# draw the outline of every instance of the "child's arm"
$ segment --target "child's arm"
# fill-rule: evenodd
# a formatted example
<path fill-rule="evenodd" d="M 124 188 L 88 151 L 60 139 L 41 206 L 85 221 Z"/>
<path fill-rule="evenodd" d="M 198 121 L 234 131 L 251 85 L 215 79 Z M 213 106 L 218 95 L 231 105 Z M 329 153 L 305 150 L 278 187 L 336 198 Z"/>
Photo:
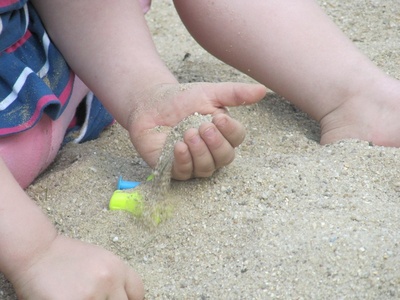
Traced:
<path fill-rule="evenodd" d="M 249 85 L 229 83 L 225 84 L 206 84 L 193 86 L 189 89 L 178 85 L 177 81 L 161 60 L 156 50 L 138 2 L 133 0 L 121 0 L 117 2 L 102 0 L 71 1 L 65 0 L 32 0 L 51 37 L 76 73 L 99 98 L 122 126 L 128 129 L 133 143 L 142 157 L 154 168 L 165 140 L 165 134 L 156 134 L 148 130 L 158 126 L 174 126 L 185 117 L 195 112 L 210 114 L 225 113 L 224 106 L 254 103 L 262 98 L 266 91 L 262 85 Z M 184 142 L 176 145 L 173 172 L 174 179 L 186 179 L 192 176 L 210 176 L 215 169 L 231 162 L 234 156 L 234 148 L 242 142 L 244 137 L 244 127 L 227 115 L 223 120 L 209 124 L 202 130 L 194 129 L 189 132 Z"/>
<path fill-rule="evenodd" d="M 0 158 L 0 270 L 10 281 L 13 285 L 19 298 L 24 299 L 57 299 L 61 296 L 65 299 L 96 299 L 109 297 L 114 299 L 143 299 L 143 288 L 139 279 L 133 270 L 111 253 L 98 247 L 58 235 L 52 224 L 35 204 L 19 186 Z"/>
<path fill-rule="evenodd" d="M 177 83 L 177 81 L 161 60 L 155 48 L 140 6 L 138 0 L 121 0 L 117 1 L 97 0 L 74 1 L 62 0 L 33 0 L 32 2 L 42 19 L 48 33 L 73 70 L 106 106 L 119 123 L 126 128 L 130 112 L 134 107 L 137 101 L 136 96 L 150 87 L 163 83 Z"/>
<path fill-rule="evenodd" d="M 50 222 L 41 211 L 21 188 L 10 173 L 0 157 L 0 196 L 1 194 L 0 206 L 0 271 L 6 275 L 11 281 L 15 281 L 19 274 L 32 263 L 32 258 L 37 256 L 46 251 L 49 246 L 56 238 L 57 234 L 55 229 Z"/>

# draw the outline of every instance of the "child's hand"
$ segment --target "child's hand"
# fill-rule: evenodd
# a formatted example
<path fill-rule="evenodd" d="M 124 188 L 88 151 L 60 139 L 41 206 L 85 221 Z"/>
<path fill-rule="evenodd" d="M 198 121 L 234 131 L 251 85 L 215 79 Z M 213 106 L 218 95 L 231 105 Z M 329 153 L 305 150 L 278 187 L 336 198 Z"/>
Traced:
<path fill-rule="evenodd" d="M 240 123 L 229 116 L 225 107 L 256 103 L 266 94 L 266 89 L 263 85 L 234 83 L 197 83 L 195 84 L 169 84 L 159 85 L 143 92 L 139 97 L 138 106 L 132 111 L 128 124 L 128 128 L 132 143 L 142 157 L 151 167 L 155 167 L 166 138 L 166 133 L 156 130 L 156 126 L 175 126 L 184 118 L 196 112 L 203 114 L 212 114 L 214 118 L 212 123 L 203 124 L 200 128 L 193 128 L 186 131 L 184 141 L 176 143 L 174 151 L 174 162 L 172 172 L 173 178 L 183 180 L 193 177 L 206 177 L 212 175 L 215 170 L 230 163 L 234 157 L 234 148 L 241 144 L 245 135 L 245 129 Z"/>
<path fill-rule="evenodd" d="M 109 252 L 99 247 L 61 236 L 58 236 L 45 253 L 38 258 L 15 278 L 19 278 L 13 284 L 19 298 L 27 300 L 32 299 L 113 299 L 117 300 L 122 299 L 143 299 L 144 295 L 143 285 L 137 274 L 127 265 L 116 256 Z"/>

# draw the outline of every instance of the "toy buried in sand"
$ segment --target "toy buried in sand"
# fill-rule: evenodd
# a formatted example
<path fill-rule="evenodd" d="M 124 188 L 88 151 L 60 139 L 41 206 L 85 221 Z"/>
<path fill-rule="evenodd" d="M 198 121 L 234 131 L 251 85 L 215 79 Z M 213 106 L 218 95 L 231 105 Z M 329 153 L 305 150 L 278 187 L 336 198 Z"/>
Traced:
<path fill-rule="evenodd" d="M 114 192 L 110 200 L 109 207 L 110 210 L 124 210 L 130 212 L 133 216 L 153 225 L 157 225 L 166 220 L 169 219 L 173 212 L 173 208 L 171 204 L 167 202 L 168 197 L 166 193 L 157 193 L 157 189 L 153 188 L 150 182 L 154 176 L 150 175 L 145 183 L 127 181 L 123 181 L 121 177 L 119 178 L 117 188 Z M 160 199 L 161 194 L 166 198 Z"/>
<path fill-rule="evenodd" d="M 129 212 L 135 217 L 143 220 L 147 223 L 158 225 L 172 216 L 173 208 L 172 202 L 168 194 L 170 186 L 172 166 L 173 162 L 173 150 L 176 142 L 183 139 L 183 135 L 186 130 L 193 127 L 198 128 L 202 123 L 211 121 L 211 115 L 201 115 L 196 113 L 181 121 L 178 125 L 170 129 L 164 146 L 153 174 L 148 177 L 146 181 L 142 183 L 138 182 L 125 181 L 120 177 L 117 185 L 117 189 L 112 196 L 109 205 L 110 210 L 124 210 Z M 163 131 L 163 126 L 154 130 Z"/>

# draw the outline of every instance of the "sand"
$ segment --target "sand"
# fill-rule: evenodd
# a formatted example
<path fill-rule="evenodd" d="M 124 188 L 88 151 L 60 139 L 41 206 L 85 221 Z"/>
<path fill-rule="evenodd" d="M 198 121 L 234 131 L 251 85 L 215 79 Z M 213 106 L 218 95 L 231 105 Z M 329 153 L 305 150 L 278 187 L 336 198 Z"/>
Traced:
<path fill-rule="evenodd" d="M 278 96 L 270 93 L 262 102 L 256 105 L 231 109 L 231 113 L 247 127 L 247 139 L 237 150 L 236 160 L 229 166 L 222 169 L 211 178 L 172 183 L 171 193 L 174 198 L 175 210 L 168 221 L 153 229 L 147 229 L 125 211 L 108 211 L 108 201 L 114 190 L 119 175 L 131 180 L 143 181 L 152 170 L 141 160 L 130 144 L 126 133 L 117 124 L 105 131 L 98 140 L 80 145 L 68 144 L 60 153 L 55 163 L 27 190 L 63 234 L 96 244 L 112 251 L 131 265 L 143 277 L 148 299 L 400 299 L 400 149 L 385 148 L 358 141 L 343 141 L 329 146 L 319 146 L 319 125 Z M 393 77 L 400 78 L 400 2 L 396 0 L 328 0 L 319 2 L 335 21 L 366 55 Z M 170 1 L 157 0 L 147 18 L 161 55 L 171 69 L 182 82 L 207 81 L 252 81 L 247 77 L 210 56 L 193 41 L 181 24 Z M 0 278 L 0 299 L 16 299 L 13 289 L 4 278 Z"/>

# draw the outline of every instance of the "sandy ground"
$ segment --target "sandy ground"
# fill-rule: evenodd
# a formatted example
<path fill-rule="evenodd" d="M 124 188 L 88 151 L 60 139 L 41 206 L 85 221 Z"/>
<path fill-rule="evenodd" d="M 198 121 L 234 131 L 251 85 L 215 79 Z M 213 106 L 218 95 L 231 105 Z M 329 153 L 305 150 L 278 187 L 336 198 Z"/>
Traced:
<path fill-rule="evenodd" d="M 102 246 L 112 251 L 132 265 L 143 278 L 149 299 L 400 299 L 400 150 L 373 146 L 365 142 L 347 141 L 327 146 L 319 146 L 319 125 L 281 98 L 272 93 L 257 105 L 230 110 L 247 127 L 248 135 L 233 164 L 220 170 L 213 178 L 180 183 L 174 181 L 172 193 L 176 204 L 172 219 L 153 230 L 145 229 L 126 212 L 108 210 L 107 206 L 119 175 L 131 180 L 144 180 L 151 171 L 130 146 L 125 132 L 116 124 L 105 132 L 100 139 L 80 145 L 70 144 L 62 150 L 54 165 L 29 188 L 28 192 L 51 218 L 61 233 Z M 396 0 L 328 0 L 319 2 L 353 41 L 377 64 L 394 77 L 400 78 L 400 2 Z M 245 76 L 214 59 L 196 44 L 181 25 L 170 1 L 156 0 L 147 18 L 162 57 L 182 82 L 203 81 L 252 81 Z M 0 277 L 0 299 L 16 299 L 9 283 Z M 192 55 L 183 61 L 186 52 Z"/>

